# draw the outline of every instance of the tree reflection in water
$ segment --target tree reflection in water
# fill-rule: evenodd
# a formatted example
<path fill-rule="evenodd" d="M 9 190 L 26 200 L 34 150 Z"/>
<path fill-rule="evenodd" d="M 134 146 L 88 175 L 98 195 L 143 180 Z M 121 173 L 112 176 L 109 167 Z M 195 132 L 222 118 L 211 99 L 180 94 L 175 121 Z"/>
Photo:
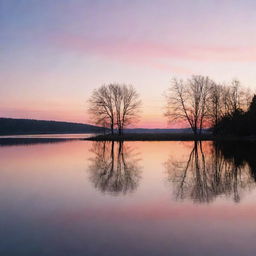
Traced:
<path fill-rule="evenodd" d="M 91 150 L 94 156 L 88 160 L 91 162 L 89 166 L 90 179 L 94 185 L 97 189 L 104 193 L 106 192 L 110 193 L 114 195 L 122 194 L 126 194 L 128 192 L 133 192 L 137 187 L 139 183 L 140 177 L 140 168 L 138 164 L 139 160 L 138 155 L 134 152 L 133 148 L 127 145 L 123 142 L 110 142 L 105 141 L 101 142 L 93 142 Z"/>
<path fill-rule="evenodd" d="M 207 203 L 211 202 L 216 198 L 222 196 L 231 197 L 236 202 L 240 202 L 241 193 L 246 190 L 249 190 L 253 187 L 255 187 L 255 171 L 256 161 L 251 153 L 240 146 L 237 146 L 220 143 L 211 144 L 211 151 L 206 153 L 201 142 L 194 142 L 193 147 L 186 161 L 178 162 L 170 158 L 165 164 L 168 175 L 168 181 L 173 184 L 174 194 L 177 200 L 189 199 L 197 203 Z"/>

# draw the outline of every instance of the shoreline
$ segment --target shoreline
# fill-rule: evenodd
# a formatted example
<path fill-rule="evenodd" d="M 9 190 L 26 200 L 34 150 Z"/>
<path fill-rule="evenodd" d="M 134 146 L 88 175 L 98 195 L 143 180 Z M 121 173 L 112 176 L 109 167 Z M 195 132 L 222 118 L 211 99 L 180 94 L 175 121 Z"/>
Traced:
<path fill-rule="evenodd" d="M 184 133 L 128 133 L 123 135 L 113 134 L 115 135 L 107 134 L 100 134 L 89 137 L 69 137 L 65 138 L 59 137 L 14 137 L 5 137 L 0 136 L 0 145 L 4 145 L 23 144 L 48 143 L 52 143 L 56 142 L 76 140 L 85 141 L 204 141 L 227 142 L 241 142 L 256 143 L 256 136 L 240 136 L 242 137 L 234 136 L 215 136 L 211 134 L 203 134 L 199 136 L 195 137 L 194 134 Z"/>
<path fill-rule="evenodd" d="M 206 134 L 196 137 L 192 134 L 166 133 L 128 133 L 126 134 L 119 135 L 119 134 L 110 135 L 112 134 L 101 135 L 97 135 L 92 137 L 86 138 L 83 140 L 96 141 L 189 141 L 200 140 L 202 141 L 213 140 L 213 136 L 211 135 Z"/>
<path fill-rule="evenodd" d="M 194 134 L 189 134 L 181 133 L 183 134 L 175 133 L 129 133 L 127 134 L 120 135 L 116 134 L 113 135 L 109 134 L 92 136 L 94 137 L 85 138 L 82 140 L 95 141 L 221 141 L 225 142 L 232 141 L 255 142 L 256 142 L 256 136 L 245 136 L 241 137 L 233 136 L 215 136 L 211 134 L 203 134 L 199 136 L 195 137 Z"/>

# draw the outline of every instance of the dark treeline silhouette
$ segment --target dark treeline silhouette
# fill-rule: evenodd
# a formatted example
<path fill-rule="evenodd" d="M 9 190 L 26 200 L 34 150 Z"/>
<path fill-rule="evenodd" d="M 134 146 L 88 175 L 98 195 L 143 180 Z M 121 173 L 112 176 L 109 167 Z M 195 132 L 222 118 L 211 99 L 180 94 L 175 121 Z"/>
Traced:
<path fill-rule="evenodd" d="M 231 197 L 235 202 L 239 202 L 241 198 L 241 191 L 250 189 L 253 185 L 255 188 L 256 164 L 254 154 L 253 143 L 249 148 L 251 149 L 246 151 L 248 147 L 246 143 L 242 149 L 240 145 L 218 143 L 212 145 L 210 153 L 205 150 L 202 142 L 194 142 L 190 153 L 186 160 L 178 162 L 174 161 L 170 158 L 165 164 L 167 169 L 168 177 L 168 181 L 171 182 L 174 188 L 174 195 L 177 200 L 183 200 L 188 199 L 198 203 L 209 203 L 219 196 Z M 244 152 L 241 155 L 241 149 Z"/>
<path fill-rule="evenodd" d="M 115 195 L 121 194 L 125 194 L 129 192 L 133 192 L 137 187 L 139 183 L 140 177 L 140 168 L 138 164 L 139 160 L 138 155 L 134 150 L 123 142 L 111 142 L 103 141 L 101 142 L 93 142 L 91 150 L 93 157 L 89 159 L 91 163 L 89 167 L 90 179 L 94 185 L 99 190 L 104 193 L 106 192 Z"/>
<path fill-rule="evenodd" d="M 244 110 L 240 108 L 235 109 L 232 113 L 227 113 L 221 117 L 213 127 L 213 130 L 214 134 L 226 135 L 247 136 L 252 135 L 256 135 L 256 97 L 255 94 L 248 109 Z"/>
<path fill-rule="evenodd" d="M 229 84 L 226 85 L 217 83 L 208 77 L 196 75 L 184 81 L 184 80 L 173 79 L 170 88 L 166 95 L 167 103 L 167 109 L 165 114 L 172 123 L 176 122 L 188 124 L 193 131 L 195 136 L 200 135 L 203 128 L 212 128 L 212 131 L 216 134 L 230 134 L 241 135 L 256 134 L 256 98 L 252 98 L 252 94 L 249 89 L 243 88 L 238 80 L 234 80 Z"/>
<path fill-rule="evenodd" d="M 0 118 L 0 135 L 23 134 L 40 134 L 63 133 L 99 133 L 104 131 L 104 128 L 86 124 L 76 123 L 63 122 L 53 121 L 38 120 L 28 119 L 20 119 L 4 118 Z"/>

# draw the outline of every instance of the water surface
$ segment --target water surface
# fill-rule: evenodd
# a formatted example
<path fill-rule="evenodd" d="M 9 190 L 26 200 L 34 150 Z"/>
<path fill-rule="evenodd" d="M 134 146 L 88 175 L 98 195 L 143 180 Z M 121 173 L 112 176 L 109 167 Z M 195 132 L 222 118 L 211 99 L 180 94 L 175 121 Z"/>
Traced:
<path fill-rule="evenodd" d="M 0 226 L 0 255 L 151 255 L 254 255 L 256 250 L 255 237 L 256 233 L 255 174 L 254 145 L 214 145 L 211 141 L 198 144 L 191 142 L 127 142 L 121 143 L 81 141 L 65 141 L 65 142 L 28 145 L 0 146 Z"/>
<path fill-rule="evenodd" d="M 63 133 L 65 134 L 34 134 L 30 135 L 24 134 L 26 135 L 0 135 L 0 139 L 3 138 L 8 138 L 25 139 L 30 138 L 37 139 L 42 138 L 47 139 L 45 138 L 62 139 L 81 139 L 90 137 L 96 135 L 93 133 L 83 133 L 67 134 Z"/>

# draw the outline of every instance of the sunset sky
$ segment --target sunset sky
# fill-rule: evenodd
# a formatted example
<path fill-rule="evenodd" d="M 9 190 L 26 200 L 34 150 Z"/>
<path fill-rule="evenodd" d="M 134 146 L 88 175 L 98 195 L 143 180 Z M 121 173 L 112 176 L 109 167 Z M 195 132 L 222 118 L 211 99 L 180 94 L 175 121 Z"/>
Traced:
<path fill-rule="evenodd" d="M 152 127 L 167 128 L 167 121 L 163 115 L 164 107 L 163 93 L 168 87 L 172 77 L 186 78 L 193 74 L 207 75 L 219 82 L 227 82 L 235 78 L 239 79 L 244 86 L 256 89 L 256 0 L 108 0 L 0 0 L 0 116 L 82 122 L 89 122 L 86 102 L 94 88 L 106 83 L 116 82 L 133 84 L 139 93 L 143 102 L 141 120 L 136 127 Z"/>

